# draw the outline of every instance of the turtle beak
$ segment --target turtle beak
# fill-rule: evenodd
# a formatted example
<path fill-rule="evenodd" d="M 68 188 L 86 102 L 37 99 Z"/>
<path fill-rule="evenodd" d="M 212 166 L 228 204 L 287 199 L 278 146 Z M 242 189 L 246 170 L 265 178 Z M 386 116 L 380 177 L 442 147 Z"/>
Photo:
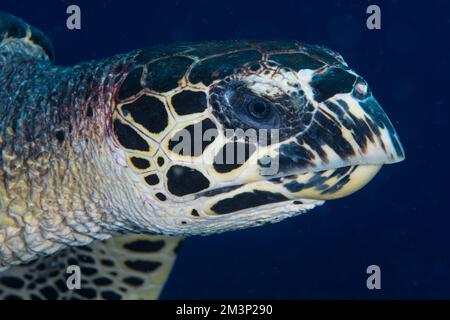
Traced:
<path fill-rule="evenodd" d="M 381 165 L 399 162 L 404 159 L 404 151 L 394 127 L 376 100 L 371 94 L 367 99 L 359 100 L 348 94 L 341 94 L 329 99 L 319 104 L 309 128 L 298 134 L 295 138 L 281 144 L 279 151 L 280 172 L 287 174 L 329 170 L 342 167 L 362 165 Z"/>
<path fill-rule="evenodd" d="M 394 127 L 376 100 L 371 94 L 367 97 L 360 99 L 352 93 L 336 95 L 319 104 L 309 128 L 288 142 L 281 145 L 279 151 L 279 169 L 283 177 L 292 173 L 287 189 L 297 197 L 327 200 L 346 196 L 360 189 L 368 183 L 378 172 L 382 165 L 394 163 L 404 160 L 404 151 Z"/>

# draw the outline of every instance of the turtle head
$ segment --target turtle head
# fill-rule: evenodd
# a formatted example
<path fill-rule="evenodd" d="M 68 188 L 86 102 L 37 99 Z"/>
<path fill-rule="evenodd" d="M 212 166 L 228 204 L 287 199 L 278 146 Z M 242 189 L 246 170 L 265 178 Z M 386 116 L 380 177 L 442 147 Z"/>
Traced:
<path fill-rule="evenodd" d="M 135 95 L 119 103 L 113 118 L 115 137 L 124 152 L 133 183 L 151 207 L 145 220 L 147 224 L 161 232 L 181 234 L 206 234 L 278 221 L 310 209 L 326 200 L 339 198 L 352 194 L 368 183 L 383 165 L 400 161 L 404 158 L 404 153 L 395 130 L 373 95 L 366 81 L 349 68 L 340 55 L 325 48 L 297 43 L 245 43 L 234 42 L 226 44 L 191 45 L 173 55 L 136 67 L 139 83 L 140 88 Z M 216 51 L 207 55 L 201 55 L 212 45 Z M 167 86 L 173 75 L 178 72 L 172 86 Z"/>

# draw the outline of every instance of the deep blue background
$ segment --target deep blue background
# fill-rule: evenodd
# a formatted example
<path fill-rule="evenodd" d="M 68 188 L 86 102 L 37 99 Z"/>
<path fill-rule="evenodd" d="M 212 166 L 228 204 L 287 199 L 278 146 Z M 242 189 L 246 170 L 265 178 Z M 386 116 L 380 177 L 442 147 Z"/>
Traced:
<path fill-rule="evenodd" d="M 73 64 L 84 60 L 101 58 L 117 53 L 167 42 L 249 38 L 294 39 L 328 46 L 342 53 L 349 65 L 367 79 L 374 93 L 395 125 L 406 150 L 407 161 L 383 168 L 375 180 L 360 192 L 345 199 L 329 202 L 305 215 L 274 225 L 204 238 L 191 238 L 184 243 L 173 273 L 162 298 L 370 298 L 450 298 L 450 281 L 449 138 L 450 119 L 449 90 L 450 52 L 449 48 L 450 6 L 448 1 L 321 1 L 315 0 L 277 1 L 166 1 L 162 2 L 129 0 L 125 1 L 50 1 L 0 0 L 0 9 L 17 15 L 45 31 L 54 42 L 58 64 Z M 82 31 L 70 31 L 65 28 L 65 9 L 70 4 L 79 4 L 82 11 Z M 367 6 L 373 3 L 380 5 L 382 12 L 382 30 L 370 31 L 365 28 Z M 366 287 L 366 266 L 378 264 L 382 271 L 382 291 L 369 291 Z"/>

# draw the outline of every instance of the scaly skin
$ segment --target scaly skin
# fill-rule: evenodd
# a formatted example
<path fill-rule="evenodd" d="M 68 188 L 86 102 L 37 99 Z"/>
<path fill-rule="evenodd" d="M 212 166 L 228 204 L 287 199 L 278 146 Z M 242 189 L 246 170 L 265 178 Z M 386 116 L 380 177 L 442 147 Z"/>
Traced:
<path fill-rule="evenodd" d="M 110 100 L 118 70 L 126 67 L 127 56 L 121 56 L 100 62 L 80 64 L 74 67 L 57 67 L 33 54 L 15 54 L 6 64 L 2 63 L 0 70 L 0 104 L 1 108 L 0 133 L 0 180 L 3 186 L 0 190 L 0 270 L 13 264 L 26 262 L 41 254 L 46 255 L 56 251 L 65 245 L 84 245 L 95 239 L 105 239 L 122 225 L 118 209 L 113 210 L 111 202 L 111 187 L 121 181 L 117 170 L 111 169 L 112 150 L 106 142 L 110 128 Z M 27 44 L 13 40 L 7 44 L 11 52 L 15 52 Z M 22 48 L 25 52 L 36 48 Z"/>

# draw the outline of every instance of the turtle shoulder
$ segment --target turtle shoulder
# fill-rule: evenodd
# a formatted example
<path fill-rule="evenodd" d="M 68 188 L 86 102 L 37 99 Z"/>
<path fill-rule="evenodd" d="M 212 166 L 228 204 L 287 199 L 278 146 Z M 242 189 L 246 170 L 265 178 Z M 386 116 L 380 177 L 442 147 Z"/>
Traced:
<path fill-rule="evenodd" d="M 10 14 L 0 11 L 0 63 L 5 63 L 12 58 L 20 56 L 27 57 L 31 57 L 35 59 L 42 59 L 52 61 L 54 60 L 54 51 L 52 43 L 49 39 L 43 32 L 27 23 L 21 19 Z"/>

